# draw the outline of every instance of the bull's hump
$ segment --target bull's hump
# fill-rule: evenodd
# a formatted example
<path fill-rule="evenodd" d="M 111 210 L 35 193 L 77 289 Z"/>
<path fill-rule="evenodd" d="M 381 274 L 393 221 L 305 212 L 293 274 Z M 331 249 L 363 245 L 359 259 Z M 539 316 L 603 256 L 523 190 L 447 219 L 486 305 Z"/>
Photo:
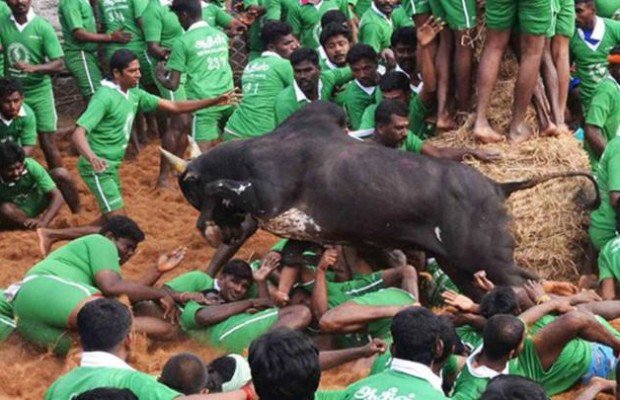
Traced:
<path fill-rule="evenodd" d="M 297 240 L 307 240 L 311 241 L 320 239 L 322 229 L 310 215 L 299 209 L 292 208 L 272 218 L 258 218 L 259 226 L 263 229 L 268 231 L 276 235 Z"/>

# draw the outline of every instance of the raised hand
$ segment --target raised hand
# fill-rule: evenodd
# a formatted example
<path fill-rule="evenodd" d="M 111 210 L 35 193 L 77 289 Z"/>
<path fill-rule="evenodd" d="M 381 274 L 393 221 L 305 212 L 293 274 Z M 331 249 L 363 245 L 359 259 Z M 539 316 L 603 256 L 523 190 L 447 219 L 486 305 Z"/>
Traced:
<path fill-rule="evenodd" d="M 445 23 L 441 18 L 432 16 L 427 19 L 427 21 L 421 26 L 417 28 L 417 41 L 420 46 L 424 47 L 431 43 L 439 33 L 444 29 Z"/>
<path fill-rule="evenodd" d="M 474 307 L 475 303 L 471 299 L 464 295 L 455 292 L 450 290 L 447 290 L 441 294 L 441 295 L 446 305 L 452 306 L 463 312 L 470 312 Z"/>
<path fill-rule="evenodd" d="M 170 271 L 178 266 L 184 258 L 187 251 L 187 247 L 180 247 L 167 254 L 160 255 L 158 259 L 157 266 L 158 271 L 164 273 Z"/>
<path fill-rule="evenodd" d="M 270 251 L 272 252 L 267 253 L 264 258 L 259 269 L 253 273 L 254 279 L 259 282 L 265 280 L 273 271 L 279 267 L 281 258 L 280 254 L 274 251 Z"/>
<path fill-rule="evenodd" d="M 323 253 L 317 267 L 319 269 L 325 271 L 337 261 L 338 257 L 338 250 L 335 248 L 327 248 Z"/>

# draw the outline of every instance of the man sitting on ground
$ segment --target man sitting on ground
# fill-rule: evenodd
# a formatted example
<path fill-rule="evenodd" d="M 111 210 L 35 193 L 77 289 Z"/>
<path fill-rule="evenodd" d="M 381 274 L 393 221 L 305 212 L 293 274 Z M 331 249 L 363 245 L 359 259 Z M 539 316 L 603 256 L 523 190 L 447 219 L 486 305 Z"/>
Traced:
<path fill-rule="evenodd" d="M 26 156 L 30 157 L 37 142 L 36 119 L 34 113 L 30 107 L 24 103 L 24 97 L 23 90 L 19 81 L 14 78 L 0 78 L 0 142 L 12 141 L 23 148 Z"/>

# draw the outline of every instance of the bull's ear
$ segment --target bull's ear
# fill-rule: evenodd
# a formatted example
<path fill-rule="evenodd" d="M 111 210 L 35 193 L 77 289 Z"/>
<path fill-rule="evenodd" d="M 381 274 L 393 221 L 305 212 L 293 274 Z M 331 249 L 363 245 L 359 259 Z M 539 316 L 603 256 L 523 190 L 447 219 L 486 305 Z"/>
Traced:
<path fill-rule="evenodd" d="M 161 153 L 174 168 L 176 171 L 182 174 L 186 171 L 188 162 L 160 147 L 159 148 Z"/>
<path fill-rule="evenodd" d="M 194 159 L 200 156 L 202 153 L 199 147 L 194 139 L 191 135 L 188 135 L 188 144 L 190 155 L 190 159 Z"/>

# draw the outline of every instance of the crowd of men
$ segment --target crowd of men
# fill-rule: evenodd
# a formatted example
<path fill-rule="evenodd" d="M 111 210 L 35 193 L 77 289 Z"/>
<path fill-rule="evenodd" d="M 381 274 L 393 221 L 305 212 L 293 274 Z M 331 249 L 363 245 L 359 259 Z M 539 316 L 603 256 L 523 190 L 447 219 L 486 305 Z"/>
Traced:
<path fill-rule="evenodd" d="M 620 139 L 620 20 L 620 0 L 487 0 L 483 6 L 474 0 L 251 0 L 234 6 L 213 0 L 60 0 L 58 7 L 62 41 L 48 21 L 36 14 L 30 0 L 0 0 L 0 44 L 3 57 L 0 82 L 0 229 L 36 229 L 44 259 L 29 269 L 21 281 L 0 291 L 0 340 L 14 335 L 63 357 L 80 337 L 81 365 L 56 381 L 46 392 L 46 399 L 250 399 L 277 400 L 338 399 L 544 399 L 582 384 L 578 399 L 593 399 L 601 391 L 616 392 L 620 333 L 607 322 L 620 317 L 616 289 L 620 276 Z M 536 109 L 539 135 L 554 136 L 583 132 L 583 144 L 600 187 L 602 202 L 590 217 L 591 250 L 598 258 L 593 286 L 571 296 L 548 295 L 540 282 L 531 281 L 519 288 L 496 286 L 481 272 L 471 278 L 484 295 L 478 303 L 462 294 L 430 256 L 377 259 L 362 248 L 281 240 L 260 259 L 250 263 L 236 258 L 230 248 L 221 248 L 209 265 L 168 279 L 165 275 L 181 263 L 187 250 L 182 247 L 160 257 L 137 279 L 123 279 L 122 267 L 146 238 L 138 224 L 126 215 L 119 172 L 127 151 L 145 129 L 159 134 L 164 151 L 182 157 L 189 145 L 193 156 L 226 142 L 266 135 L 314 101 L 332 101 L 346 111 L 350 140 L 458 162 L 469 156 L 491 163 L 499 154 L 478 148 L 437 147 L 426 140 L 458 128 L 474 113 L 473 137 L 483 144 L 509 140 L 514 147 L 534 136 L 524 117 L 530 104 Z M 53 220 L 65 203 L 76 214 L 81 208 L 73 176 L 65 167 L 56 142 L 57 117 L 51 76 L 66 70 L 73 76 L 86 103 L 70 139 L 79 156 L 77 171 L 99 205 L 100 217 L 86 225 L 55 230 Z M 176 340 L 185 337 L 228 353 L 212 361 L 185 352 L 171 357 L 157 378 L 135 370 L 127 362 L 132 346 L 132 332 L 140 332 L 155 340 Z M 488 113 L 503 56 L 509 45 L 519 61 L 509 131 L 500 133 L 490 124 Z M 359 358 L 369 358 L 370 375 L 341 390 L 319 391 L 320 372 Z M 235 88 L 229 55 L 231 37 L 246 36 L 250 58 L 242 73 L 240 88 Z M 171 166 L 162 158 L 157 186 L 170 187 Z M 484 28 L 485 37 L 479 63 L 474 62 L 474 43 Z M 31 157 L 39 145 L 48 168 Z M 70 241 L 52 252 L 55 242 Z"/>

